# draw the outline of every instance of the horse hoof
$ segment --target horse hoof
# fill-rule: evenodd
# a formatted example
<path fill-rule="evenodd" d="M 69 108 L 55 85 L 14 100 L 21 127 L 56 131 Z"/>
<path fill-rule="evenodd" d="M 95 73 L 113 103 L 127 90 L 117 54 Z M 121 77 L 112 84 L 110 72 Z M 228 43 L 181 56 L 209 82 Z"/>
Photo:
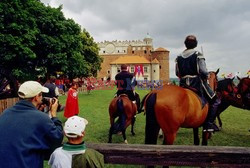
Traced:
<path fill-rule="evenodd" d="M 136 133 L 132 132 L 132 136 L 135 136 L 135 134 Z"/>
<path fill-rule="evenodd" d="M 123 142 L 126 144 L 128 144 L 128 141 L 126 140 Z"/>

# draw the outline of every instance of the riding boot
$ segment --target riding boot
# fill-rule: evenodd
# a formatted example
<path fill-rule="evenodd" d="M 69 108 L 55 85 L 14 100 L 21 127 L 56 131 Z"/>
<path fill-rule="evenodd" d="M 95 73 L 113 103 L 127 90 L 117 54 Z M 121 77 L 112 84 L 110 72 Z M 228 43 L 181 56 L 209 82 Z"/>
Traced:
<path fill-rule="evenodd" d="M 209 107 L 209 109 L 206 121 L 203 128 L 205 129 L 202 131 L 207 132 L 205 131 L 210 132 L 219 131 L 219 129 L 214 122 L 216 117 L 216 113 L 219 105 L 221 102 L 222 101 L 218 98 L 217 97 L 214 101 L 210 102 Z"/>

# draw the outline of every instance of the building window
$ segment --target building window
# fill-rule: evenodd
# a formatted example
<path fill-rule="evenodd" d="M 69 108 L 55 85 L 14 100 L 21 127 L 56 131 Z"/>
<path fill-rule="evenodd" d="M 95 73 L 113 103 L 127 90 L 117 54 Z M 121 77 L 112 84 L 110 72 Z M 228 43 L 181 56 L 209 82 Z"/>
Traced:
<path fill-rule="evenodd" d="M 102 52 L 105 53 L 105 51 Z"/>
<path fill-rule="evenodd" d="M 145 55 L 147 52 L 145 49 L 144 51 Z"/>
<path fill-rule="evenodd" d="M 110 71 L 108 69 L 107 73 L 110 74 Z"/>
<path fill-rule="evenodd" d="M 119 54 L 119 49 L 118 52 Z"/>
<path fill-rule="evenodd" d="M 131 73 L 134 73 L 134 67 L 131 67 Z"/>
<path fill-rule="evenodd" d="M 124 50 L 124 53 L 126 53 L 126 50 Z"/>
<path fill-rule="evenodd" d="M 132 54 L 134 54 L 134 50 L 133 49 Z"/>
<path fill-rule="evenodd" d="M 161 70 L 161 65 L 159 67 Z"/>
<path fill-rule="evenodd" d="M 154 69 L 154 74 L 156 72 Z"/>
<path fill-rule="evenodd" d="M 148 71 L 148 67 L 144 66 L 144 72 L 147 73 Z"/>
<path fill-rule="evenodd" d="M 117 68 L 117 73 L 121 72 L 120 71 L 120 68 Z"/>

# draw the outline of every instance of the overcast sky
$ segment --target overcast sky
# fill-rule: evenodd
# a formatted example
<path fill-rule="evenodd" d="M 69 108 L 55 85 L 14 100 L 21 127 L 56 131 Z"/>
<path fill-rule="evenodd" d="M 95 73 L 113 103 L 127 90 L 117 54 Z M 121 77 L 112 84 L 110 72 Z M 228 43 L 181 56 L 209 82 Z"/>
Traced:
<path fill-rule="evenodd" d="M 153 48 L 163 47 L 170 51 L 170 77 L 175 77 L 174 66 L 174 61 L 177 55 L 184 50 L 184 40 L 187 35 L 192 34 L 196 35 L 198 42 L 197 50 L 203 50 L 208 70 L 216 70 L 220 68 L 220 74 L 224 74 L 240 72 L 240 76 L 246 76 L 247 71 L 250 70 L 250 0 L 41 0 L 44 4 L 56 7 L 63 4 L 63 12 L 66 18 L 71 18 L 89 32 L 96 42 L 118 40 L 142 40 L 148 32 L 153 39 Z"/>

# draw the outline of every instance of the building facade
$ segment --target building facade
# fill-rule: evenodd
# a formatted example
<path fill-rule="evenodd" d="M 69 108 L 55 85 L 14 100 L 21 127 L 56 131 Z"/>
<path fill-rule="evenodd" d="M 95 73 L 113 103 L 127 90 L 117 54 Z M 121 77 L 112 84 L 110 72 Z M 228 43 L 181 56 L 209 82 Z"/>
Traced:
<path fill-rule="evenodd" d="M 161 47 L 154 50 L 153 45 L 153 40 L 148 34 L 143 40 L 123 41 L 106 41 L 98 43 L 99 49 L 100 47 L 99 55 L 103 58 L 103 62 L 101 66 L 101 70 L 98 73 L 98 78 L 105 80 L 109 78 L 114 81 L 115 75 L 120 72 L 120 66 L 125 63 L 128 67 L 128 70 L 136 75 L 136 79 L 139 80 L 156 81 L 160 80 L 164 82 L 169 82 L 169 51 Z"/>

